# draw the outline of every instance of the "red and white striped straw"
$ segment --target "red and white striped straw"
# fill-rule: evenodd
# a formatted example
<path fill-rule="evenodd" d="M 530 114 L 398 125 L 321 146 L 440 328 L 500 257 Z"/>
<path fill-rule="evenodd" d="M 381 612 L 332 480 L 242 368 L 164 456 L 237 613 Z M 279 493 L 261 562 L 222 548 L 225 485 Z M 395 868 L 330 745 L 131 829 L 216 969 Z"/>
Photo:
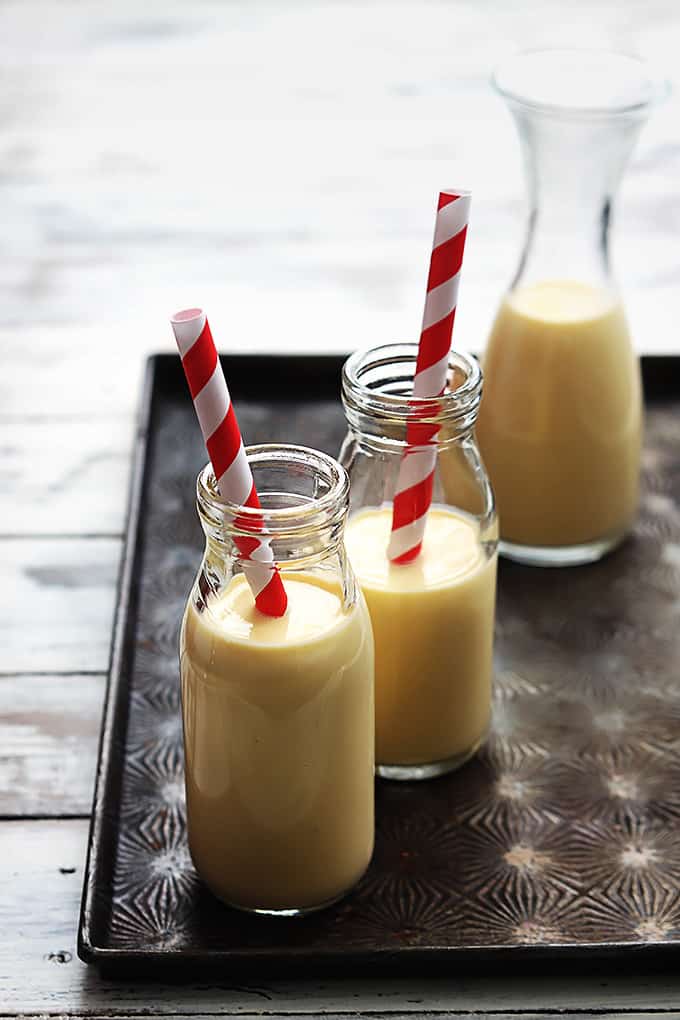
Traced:
<path fill-rule="evenodd" d="M 445 392 L 448 365 L 461 269 L 469 217 L 470 192 L 449 190 L 440 193 L 439 198 L 423 319 L 414 379 L 413 396 L 420 398 L 439 397 Z M 435 442 L 438 429 L 433 425 L 412 423 L 408 426 L 406 439 L 407 447 L 402 457 L 393 504 L 392 529 L 387 554 L 391 561 L 398 564 L 409 563 L 417 557 L 421 549 L 428 510 L 431 504 L 437 452 Z M 431 411 L 436 413 L 436 404 Z"/>
<path fill-rule="evenodd" d="M 170 319 L 196 412 L 212 465 L 220 495 L 231 503 L 250 508 L 261 507 L 224 375 L 206 316 L 201 309 L 192 308 L 178 312 Z M 280 617 L 286 613 L 287 597 L 279 572 L 274 562 L 271 546 L 266 538 L 239 536 L 234 542 L 243 558 L 244 574 L 253 594 L 257 608 L 266 615 Z M 264 527 L 264 521 L 248 516 L 247 526 L 259 530 Z"/>

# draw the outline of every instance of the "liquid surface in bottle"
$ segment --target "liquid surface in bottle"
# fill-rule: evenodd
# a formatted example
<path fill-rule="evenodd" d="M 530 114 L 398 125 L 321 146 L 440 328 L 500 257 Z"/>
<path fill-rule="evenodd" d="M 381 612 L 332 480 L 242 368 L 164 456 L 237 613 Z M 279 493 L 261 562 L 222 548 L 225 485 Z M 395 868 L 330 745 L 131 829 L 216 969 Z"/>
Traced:
<path fill-rule="evenodd" d="M 285 910 L 315 906 L 337 897 L 357 881 L 369 863 L 373 844 L 373 643 L 364 600 L 345 610 L 339 589 L 312 575 L 283 575 L 289 602 L 287 614 L 279 620 L 262 615 L 254 606 L 252 595 L 242 574 L 233 578 L 223 593 L 199 612 L 191 600 L 186 612 L 181 637 L 182 696 L 185 733 L 187 802 L 191 853 L 198 872 L 216 894 L 229 903 L 255 909 Z"/>
<path fill-rule="evenodd" d="M 412 563 L 400 566 L 389 563 L 386 553 L 391 525 L 391 507 L 362 510 L 350 519 L 346 532 L 346 548 L 369 607 L 375 640 L 376 702 L 376 759 L 379 764 L 422 764 L 442 761 L 472 752 L 484 737 L 490 717 L 496 557 L 488 558 L 480 544 L 477 524 L 471 517 L 434 506 L 429 511 L 421 555 Z"/>
<path fill-rule="evenodd" d="M 511 292 L 500 307 L 484 357 L 484 390 L 477 426 L 477 439 L 496 494 L 502 539 L 527 546 L 567 546 L 589 542 L 628 530 L 637 508 L 642 409 L 638 362 L 632 350 L 622 305 L 610 292 L 572 281 L 548 281 Z"/>

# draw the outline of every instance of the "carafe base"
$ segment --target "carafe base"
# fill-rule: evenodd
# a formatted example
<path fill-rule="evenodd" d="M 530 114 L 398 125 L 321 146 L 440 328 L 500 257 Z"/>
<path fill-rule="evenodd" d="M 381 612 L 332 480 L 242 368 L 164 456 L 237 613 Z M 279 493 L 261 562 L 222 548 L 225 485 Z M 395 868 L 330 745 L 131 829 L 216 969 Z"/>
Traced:
<path fill-rule="evenodd" d="M 412 764 L 376 764 L 376 775 L 383 779 L 402 781 L 416 781 L 425 780 L 442 776 L 458 769 L 472 758 L 485 742 L 487 736 L 486 732 L 470 749 L 446 759 L 428 763 Z"/>
<path fill-rule="evenodd" d="M 342 899 L 351 891 L 352 887 L 319 904 L 298 908 L 283 908 L 279 909 L 251 907 L 233 902 L 220 896 L 216 897 L 226 906 L 247 914 L 278 918 L 300 918 L 328 908 Z"/>
<path fill-rule="evenodd" d="M 499 543 L 499 554 L 506 558 L 526 565 L 544 567 L 567 567 L 583 565 L 596 562 L 619 546 L 626 539 L 627 532 L 584 543 L 566 546 L 533 546 L 514 543 L 501 539 Z"/>

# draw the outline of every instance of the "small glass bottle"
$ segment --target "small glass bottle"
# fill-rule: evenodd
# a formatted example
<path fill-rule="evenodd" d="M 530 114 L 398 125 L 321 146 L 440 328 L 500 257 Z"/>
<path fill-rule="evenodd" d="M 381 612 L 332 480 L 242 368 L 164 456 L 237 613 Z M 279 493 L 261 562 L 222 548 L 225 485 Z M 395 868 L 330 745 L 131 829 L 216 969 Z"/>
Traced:
<path fill-rule="evenodd" d="M 493 81 L 515 117 L 523 151 L 530 203 L 527 233 L 517 273 L 499 309 L 484 356 L 485 389 L 478 422 L 478 441 L 497 496 L 502 554 L 536 565 L 571 565 L 594 561 L 621 542 L 634 522 L 637 507 L 642 418 L 640 371 L 631 343 L 622 304 L 610 272 L 608 245 L 613 200 L 625 163 L 656 92 L 642 63 L 631 57 L 589 50 L 557 50 L 519 54 L 505 61 Z"/>
<path fill-rule="evenodd" d="M 295 916 L 334 902 L 358 881 L 370 861 L 374 836 L 374 730 L 373 643 L 368 613 L 345 552 L 343 534 L 348 508 L 349 484 L 346 472 L 335 460 L 319 452 L 299 446 L 265 445 L 250 447 L 247 453 L 263 509 L 258 511 L 233 505 L 220 497 L 210 465 L 197 478 L 197 508 L 206 539 L 205 554 L 188 601 L 181 630 L 180 653 L 189 844 L 196 869 L 209 888 L 227 904 L 254 912 Z M 261 535 L 262 520 L 286 589 L 289 609 L 281 619 L 266 616 L 256 610 L 235 538 Z"/>
<path fill-rule="evenodd" d="M 497 534 L 493 494 L 475 442 L 474 429 L 481 393 L 481 373 L 477 362 L 461 353 L 450 354 L 448 391 L 440 398 L 425 400 L 411 397 L 418 344 L 391 344 L 351 355 L 343 368 L 342 395 L 349 431 L 339 456 L 351 479 L 350 514 L 346 537 L 349 556 L 367 601 L 374 632 L 376 664 L 376 765 L 379 776 L 396 779 L 423 779 L 453 770 L 473 755 L 485 739 L 490 718 Z M 438 424 L 433 492 L 420 556 L 406 566 L 390 563 L 387 556 L 392 503 L 409 424 Z"/>

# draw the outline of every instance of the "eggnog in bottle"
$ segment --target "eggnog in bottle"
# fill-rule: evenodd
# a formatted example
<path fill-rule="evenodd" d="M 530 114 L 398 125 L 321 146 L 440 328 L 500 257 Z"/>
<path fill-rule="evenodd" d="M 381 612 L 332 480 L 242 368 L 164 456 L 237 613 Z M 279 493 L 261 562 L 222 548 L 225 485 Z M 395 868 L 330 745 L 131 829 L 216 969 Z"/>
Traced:
<path fill-rule="evenodd" d="M 376 760 L 381 767 L 418 766 L 445 761 L 461 763 L 476 751 L 486 735 L 490 717 L 496 565 L 496 554 L 487 555 L 479 542 L 479 527 L 473 518 L 441 508 L 430 507 L 420 556 L 407 565 L 392 564 L 385 554 L 391 530 L 391 507 L 360 510 L 348 523 L 346 541 L 348 553 L 368 605 L 375 641 L 376 731 Z"/>
<path fill-rule="evenodd" d="M 199 873 L 214 893 L 229 904 L 263 910 L 304 909 L 330 902 L 358 881 L 369 863 L 373 845 L 373 676 L 370 626 L 363 599 L 346 611 L 340 591 L 311 576 L 283 577 L 289 606 L 284 618 L 266 617 L 255 608 L 251 592 L 242 574 L 201 611 L 189 603 L 182 631 L 181 662 L 185 739 L 188 822 L 191 853 Z"/>

